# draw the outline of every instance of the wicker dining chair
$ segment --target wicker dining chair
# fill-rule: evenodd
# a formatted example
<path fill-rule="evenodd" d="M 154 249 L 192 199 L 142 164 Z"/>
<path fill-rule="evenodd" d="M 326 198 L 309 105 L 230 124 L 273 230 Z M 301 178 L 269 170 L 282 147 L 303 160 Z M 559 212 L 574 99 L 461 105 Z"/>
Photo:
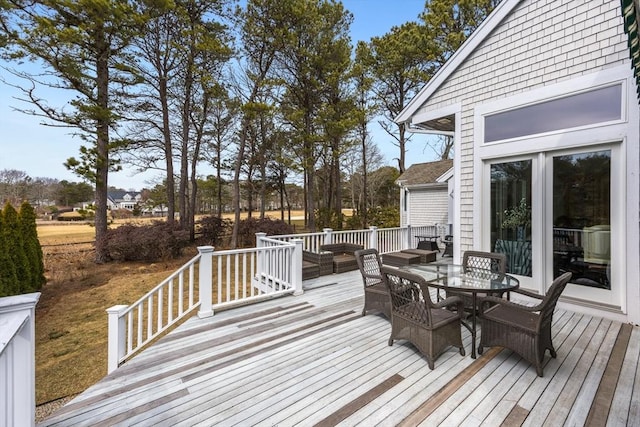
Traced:
<path fill-rule="evenodd" d="M 391 317 L 392 329 L 388 343 L 391 347 L 395 339 L 405 339 L 412 343 L 426 358 L 430 369 L 434 369 L 434 361 L 450 346 L 458 347 L 460 354 L 464 356 L 465 352 L 461 335 L 461 315 L 463 311 L 463 303 L 459 298 L 453 297 L 434 303 L 431 299 L 428 286 L 424 279 L 420 276 L 387 266 L 383 266 L 381 270 L 385 278 L 384 282 L 388 287 L 391 298 Z M 455 305 L 455 310 L 446 309 Z"/>
<path fill-rule="evenodd" d="M 475 271 L 479 273 L 486 271 L 493 273 L 506 274 L 507 260 L 505 254 L 499 253 L 479 251 L 466 251 L 463 256 L 462 266 L 465 272 Z M 464 304 L 464 308 L 468 313 L 478 308 L 473 306 L 473 299 L 468 293 L 452 291 L 446 291 L 447 297 L 452 296 L 457 296 L 461 298 Z M 477 296 L 482 297 L 489 295 L 496 296 L 503 296 L 501 291 L 496 293 L 478 293 Z"/>
<path fill-rule="evenodd" d="M 538 305 L 532 306 L 524 305 L 491 296 L 484 298 L 479 305 L 481 322 L 481 339 L 477 353 L 482 354 L 484 347 L 501 346 L 512 350 L 534 365 L 538 376 L 543 377 L 543 362 L 545 351 L 549 349 L 551 357 L 556 358 L 556 353 L 552 341 L 551 327 L 553 314 L 557 301 L 571 278 L 572 274 L 568 272 L 556 278 L 546 294 L 542 296 L 525 290 L 517 289 L 512 292 L 542 301 Z"/>
<path fill-rule="evenodd" d="M 354 254 L 356 258 L 357 264 L 362 276 L 364 288 L 364 305 L 362 315 L 364 316 L 368 310 L 377 310 L 383 313 L 389 320 L 391 317 L 390 311 L 391 303 L 389 293 L 385 284 L 383 283 L 384 279 L 381 272 L 382 263 L 378 251 L 373 249 L 364 249 L 355 251 Z"/>

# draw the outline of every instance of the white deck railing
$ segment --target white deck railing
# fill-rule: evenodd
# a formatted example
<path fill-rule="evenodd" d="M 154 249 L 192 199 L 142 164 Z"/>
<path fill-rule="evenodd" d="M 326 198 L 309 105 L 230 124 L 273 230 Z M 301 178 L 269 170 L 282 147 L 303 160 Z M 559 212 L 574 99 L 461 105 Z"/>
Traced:
<path fill-rule="evenodd" d="M 382 229 L 371 227 L 367 230 L 337 231 L 326 229 L 318 233 L 273 236 L 267 237 L 265 233 L 256 233 L 256 248 L 222 251 L 215 251 L 212 246 L 198 247 L 200 253 L 144 296 L 130 306 L 119 305 L 107 309 L 109 320 L 108 345 L 108 372 L 111 372 L 153 340 L 198 308 L 198 317 L 213 316 L 214 310 L 253 302 L 285 294 L 302 294 L 302 249 L 319 252 L 322 244 L 344 242 L 357 244 L 367 248 L 376 248 L 381 254 L 417 246 L 417 235 L 434 235 L 443 236 L 448 233 L 448 227 L 436 226 L 409 227 Z"/>
<path fill-rule="evenodd" d="M 351 243 L 361 245 L 365 248 L 375 248 L 382 254 L 397 251 L 411 247 L 416 248 L 419 239 L 415 236 L 436 236 L 443 238 L 452 232 L 449 224 L 438 224 L 431 226 L 410 226 L 382 229 L 373 226 L 368 229 L 359 230 L 334 231 L 326 227 L 322 232 L 298 234 L 269 236 L 272 239 L 287 241 L 294 239 L 303 239 L 303 249 L 314 252 L 319 252 L 321 245 L 342 242 Z"/>
<path fill-rule="evenodd" d="M 266 237 L 264 233 L 257 233 L 257 247 L 253 248 L 215 252 L 212 246 L 199 247 L 197 255 L 152 290 L 130 306 L 120 305 L 107 309 L 109 319 L 108 332 L 108 373 L 112 371 L 168 329 L 198 308 L 198 317 L 213 316 L 214 310 L 236 305 L 245 304 L 287 293 L 302 293 L 302 239 L 284 242 Z"/>
<path fill-rule="evenodd" d="M 33 426 L 35 422 L 35 308 L 41 293 L 33 293 L 8 297 L 0 298 L 0 426 Z"/>
<path fill-rule="evenodd" d="M 200 305 L 198 294 L 199 277 L 196 277 L 196 269 L 200 263 L 202 253 L 200 253 L 141 298 L 130 306 L 122 305 L 113 306 L 107 310 L 108 316 L 108 372 L 112 372 L 123 362 L 129 358 Z"/>

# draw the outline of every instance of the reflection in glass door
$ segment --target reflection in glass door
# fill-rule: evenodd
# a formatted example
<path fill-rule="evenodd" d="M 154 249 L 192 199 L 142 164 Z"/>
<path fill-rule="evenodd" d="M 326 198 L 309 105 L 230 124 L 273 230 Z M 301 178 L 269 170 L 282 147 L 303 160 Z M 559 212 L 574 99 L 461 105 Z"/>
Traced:
<path fill-rule="evenodd" d="M 491 164 L 490 172 L 491 182 L 491 226 L 491 247 L 493 251 L 507 254 L 507 272 L 513 274 L 532 277 L 532 243 L 531 224 L 532 190 L 532 160 L 522 160 L 510 162 Z"/>
<path fill-rule="evenodd" d="M 611 220 L 611 150 L 557 156 L 553 158 L 553 272 L 554 278 L 569 270 L 573 274 L 571 283 L 588 287 L 611 290 L 610 276 Z"/>

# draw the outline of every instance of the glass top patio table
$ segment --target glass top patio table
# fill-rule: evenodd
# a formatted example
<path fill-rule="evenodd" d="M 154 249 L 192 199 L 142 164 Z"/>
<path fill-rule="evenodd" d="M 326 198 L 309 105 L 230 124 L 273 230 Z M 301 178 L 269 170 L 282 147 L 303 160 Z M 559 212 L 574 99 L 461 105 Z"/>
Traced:
<path fill-rule="evenodd" d="M 497 292 L 506 292 L 519 288 L 519 281 L 515 277 L 508 275 L 481 269 L 466 268 L 461 265 L 449 264 L 436 264 L 418 265 L 414 264 L 402 267 L 403 270 L 416 274 L 424 278 L 429 285 L 437 288 L 459 292 L 469 293 L 472 299 L 471 322 L 463 321 L 463 325 L 472 333 L 472 358 L 476 358 L 476 343 L 477 321 L 476 317 L 478 293 Z"/>
<path fill-rule="evenodd" d="M 412 264 L 401 268 L 405 270 L 421 276 L 432 285 L 439 288 L 445 289 L 449 288 L 472 293 L 492 291 L 508 291 L 513 290 L 519 287 L 519 281 L 514 277 L 507 274 L 503 275 L 499 273 L 481 269 L 466 268 L 461 265 L 449 264 L 428 264 L 424 265 L 416 264 Z"/>

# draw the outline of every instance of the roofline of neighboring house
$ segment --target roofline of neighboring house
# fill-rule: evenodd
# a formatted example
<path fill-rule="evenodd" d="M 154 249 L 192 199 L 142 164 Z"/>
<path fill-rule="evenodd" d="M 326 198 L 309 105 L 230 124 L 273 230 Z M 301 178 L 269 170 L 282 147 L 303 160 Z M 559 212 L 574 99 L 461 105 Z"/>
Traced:
<path fill-rule="evenodd" d="M 513 9 L 522 0 L 503 0 L 481 24 L 467 39 L 463 44 L 445 63 L 420 91 L 394 119 L 395 123 L 401 123 L 408 122 L 414 114 L 431 96 L 455 71 L 467 58 L 492 32 Z"/>
<path fill-rule="evenodd" d="M 439 177 L 438 177 L 436 181 L 439 182 L 445 182 L 454 177 L 454 168 L 452 167 L 444 173 Z"/>
<path fill-rule="evenodd" d="M 448 188 L 448 187 L 447 183 L 443 183 L 438 182 L 438 183 L 417 184 L 409 185 L 405 185 L 399 184 L 400 186 L 406 190 L 411 191 L 411 190 L 432 189 L 442 188 L 444 189 Z"/>

